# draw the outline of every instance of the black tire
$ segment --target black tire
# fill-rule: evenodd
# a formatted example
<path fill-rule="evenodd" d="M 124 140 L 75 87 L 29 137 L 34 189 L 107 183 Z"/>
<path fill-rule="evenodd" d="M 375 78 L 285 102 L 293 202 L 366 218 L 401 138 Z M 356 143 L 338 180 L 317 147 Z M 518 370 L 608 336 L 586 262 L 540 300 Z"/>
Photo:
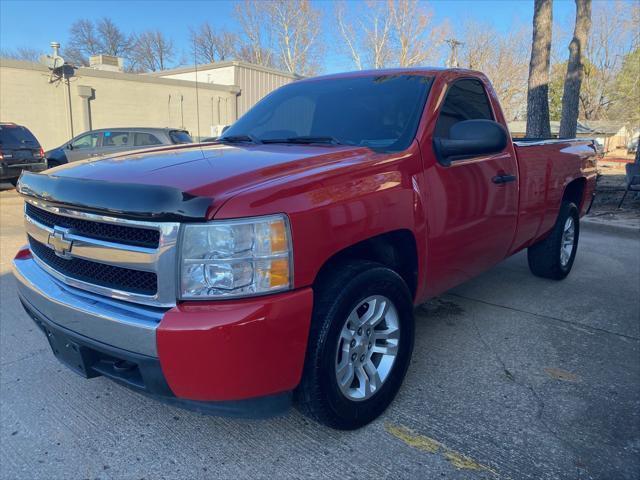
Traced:
<path fill-rule="evenodd" d="M 19 179 L 17 178 L 13 178 L 8 180 L 11 185 L 13 185 L 13 187 L 16 187 Z"/>
<path fill-rule="evenodd" d="M 561 205 L 557 220 L 552 230 L 547 237 L 528 248 L 528 262 L 531 272 L 535 275 L 540 277 L 558 280 L 564 279 L 570 272 L 576 256 L 580 230 L 578 208 L 573 202 L 563 201 Z M 567 262 L 563 263 L 561 260 L 562 238 L 566 222 L 568 218 L 572 218 L 575 226 L 572 251 Z"/>
<path fill-rule="evenodd" d="M 61 162 L 55 159 L 48 159 L 47 162 L 47 168 L 53 168 L 58 166 L 62 164 Z"/>
<path fill-rule="evenodd" d="M 297 407 L 305 414 L 319 422 L 333 428 L 348 430 L 360 428 L 378 417 L 392 401 L 400 388 L 410 362 L 414 339 L 413 306 L 410 292 L 402 278 L 394 271 L 376 263 L 364 261 L 356 261 L 342 264 L 317 282 L 312 320 L 302 381 L 295 393 Z M 386 379 L 370 398 L 356 401 L 349 398 L 340 390 L 336 376 L 335 364 L 340 334 L 348 316 L 360 303 L 374 295 L 381 295 L 392 301 L 397 312 L 400 335 L 396 357 Z"/>

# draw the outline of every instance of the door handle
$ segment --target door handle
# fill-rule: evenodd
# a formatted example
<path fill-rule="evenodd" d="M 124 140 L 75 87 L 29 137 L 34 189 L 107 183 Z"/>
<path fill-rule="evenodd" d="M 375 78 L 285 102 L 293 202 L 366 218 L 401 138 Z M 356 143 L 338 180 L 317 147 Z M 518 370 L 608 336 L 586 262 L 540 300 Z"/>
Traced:
<path fill-rule="evenodd" d="M 501 175 L 495 176 L 492 178 L 492 182 L 496 184 L 503 184 L 515 181 L 517 178 L 515 175 L 505 174 Z"/>

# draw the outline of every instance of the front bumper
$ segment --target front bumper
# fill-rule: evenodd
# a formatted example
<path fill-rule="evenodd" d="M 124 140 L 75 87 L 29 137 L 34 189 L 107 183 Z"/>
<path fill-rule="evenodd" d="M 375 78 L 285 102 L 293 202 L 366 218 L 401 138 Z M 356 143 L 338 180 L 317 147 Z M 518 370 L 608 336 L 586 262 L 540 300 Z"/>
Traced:
<path fill-rule="evenodd" d="M 292 391 L 300 381 L 305 356 L 312 306 L 312 290 L 308 289 L 249 299 L 215 302 L 187 302 L 169 310 L 135 305 L 93 294 L 63 284 L 48 274 L 23 249 L 14 261 L 14 272 L 18 282 L 18 294 L 26 311 L 44 332 L 81 351 L 82 368 L 70 367 L 87 377 L 103 375 L 160 400 L 203 412 L 244 417 L 259 417 L 279 413 L 289 406 Z"/>
<path fill-rule="evenodd" d="M 40 172 L 45 170 L 49 167 L 46 160 L 41 162 L 33 162 L 21 164 L 0 164 L 0 180 L 5 180 L 14 179 L 19 177 L 23 170 L 34 172 Z"/>

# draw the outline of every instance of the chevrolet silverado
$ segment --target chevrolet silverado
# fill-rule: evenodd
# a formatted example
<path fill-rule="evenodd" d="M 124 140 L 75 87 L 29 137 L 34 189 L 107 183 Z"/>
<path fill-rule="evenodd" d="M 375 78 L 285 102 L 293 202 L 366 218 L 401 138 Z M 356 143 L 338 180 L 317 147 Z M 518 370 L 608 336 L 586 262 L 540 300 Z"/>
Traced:
<path fill-rule="evenodd" d="M 20 299 L 27 313 L 45 333 L 54 354 L 69 367 L 87 378 L 103 375 L 163 401 L 210 413 L 258 417 L 283 412 L 293 401 L 306 415 L 337 429 L 358 429 L 381 414 L 397 394 L 410 362 L 414 342 L 413 307 L 493 267 L 507 257 L 526 248 L 531 272 L 556 281 L 568 276 L 577 253 L 580 219 L 589 206 L 595 183 L 595 150 L 591 140 L 511 140 L 495 91 L 483 73 L 465 70 L 421 68 L 354 72 L 292 82 L 266 96 L 213 143 L 164 147 L 59 166 L 40 174 L 24 172 L 17 187 L 25 202 L 25 222 L 28 244 L 18 252 L 13 263 Z"/>

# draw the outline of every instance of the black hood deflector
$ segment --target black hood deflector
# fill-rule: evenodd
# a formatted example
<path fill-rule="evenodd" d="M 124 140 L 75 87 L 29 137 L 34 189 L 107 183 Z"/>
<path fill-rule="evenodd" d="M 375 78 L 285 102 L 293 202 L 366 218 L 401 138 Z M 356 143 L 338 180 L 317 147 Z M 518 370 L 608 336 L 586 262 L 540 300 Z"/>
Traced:
<path fill-rule="evenodd" d="M 23 171 L 16 189 L 21 195 L 44 201 L 53 205 L 71 207 L 76 210 L 140 220 L 169 221 L 204 221 L 214 200 L 208 197 L 195 196 L 167 186 L 139 184 L 119 183 L 97 180 L 31 173 Z"/>

